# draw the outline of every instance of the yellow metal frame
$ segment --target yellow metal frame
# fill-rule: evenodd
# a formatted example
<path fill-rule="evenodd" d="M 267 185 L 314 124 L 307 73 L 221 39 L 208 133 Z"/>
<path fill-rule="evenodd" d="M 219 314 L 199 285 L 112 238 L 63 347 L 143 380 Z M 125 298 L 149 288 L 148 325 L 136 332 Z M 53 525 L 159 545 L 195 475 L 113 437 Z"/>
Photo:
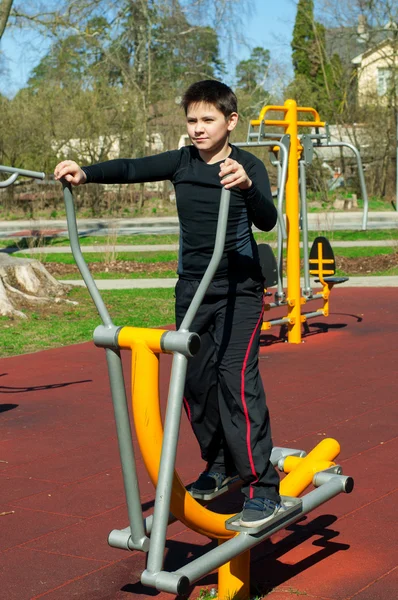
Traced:
<path fill-rule="evenodd" d="M 143 459 L 152 483 L 157 486 L 163 436 L 163 428 L 160 410 L 159 389 L 159 355 L 162 351 L 161 338 L 166 331 L 128 327 L 123 327 L 118 334 L 118 343 L 121 348 L 132 349 L 132 403 L 134 423 L 138 442 Z M 238 534 L 225 528 L 225 521 L 232 516 L 215 513 L 209 510 L 192 498 L 175 472 L 173 481 L 170 511 L 188 527 L 208 537 L 217 539 L 221 543 Z M 282 495 L 298 497 L 311 483 L 313 475 L 317 472 L 334 465 L 333 460 L 339 454 L 340 448 L 338 442 L 332 439 L 324 439 L 304 458 L 287 457 L 283 466 L 287 476 L 281 481 L 280 490 Z M 247 551 L 219 568 L 218 595 L 219 600 L 234 597 L 244 600 L 249 597 L 250 569 L 250 551 Z"/>
<path fill-rule="evenodd" d="M 300 277 L 300 244 L 299 221 L 299 183 L 298 176 L 299 162 L 303 150 L 298 135 L 298 127 L 325 127 L 325 122 L 321 120 L 317 111 L 310 107 L 299 107 L 294 99 L 287 99 L 283 106 L 267 105 L 262 108 L 258 118 L 250 121 L 251 127 L 259 127 L 263 125 L 283 128 L 285 134 L 290 135 L 290 149 L 288 163 L 286 190 L 286 218 L 287 240 L 287 296 L 286 301 L 288 312 L 287 316 L 288 336 L 288 343 L 301 343 L 301 323 L 307 319 L 301 313 L 301 306 L 306 303 L 306 298 L 301 296 Z M 266 119 L 268 112 L 277 112 L 282 113 L 282 119 Z M 325 285 L 323 291 L 323 296 L 327 295 L 327 312 L 331 286 Z M 309 121 L 298 120 L 300 112 L 312 116 Z M 272 321 L 264 321 L 262 327 L 263 331 L 269 329 L 272 325 Z M 326 315 L 325 306 L 321 312 Z"/>

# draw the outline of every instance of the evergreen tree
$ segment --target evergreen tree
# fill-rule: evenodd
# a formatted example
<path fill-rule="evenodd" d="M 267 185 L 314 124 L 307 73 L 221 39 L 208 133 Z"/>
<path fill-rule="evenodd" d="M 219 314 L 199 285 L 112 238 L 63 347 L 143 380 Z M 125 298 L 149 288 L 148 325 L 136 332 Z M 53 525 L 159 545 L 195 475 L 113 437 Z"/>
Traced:
<path fill-rule="evenodd" d="M 314 0 L 299 0 L 291 45 L 292 49 L 292 58 L 295 76 L 294 80 L 287 89 L 287 94 L 295 98 L 300 105 L 311 105 L 320 112 L 322 118 L 329 120 L 342 110 L 344 106 L 341 82 L 341 75 L 342 67 L 340 59 L 336 54 L 329 58 L 326 53 L 325 27 L 314 20 Z"/>
<path fill-rule="evenodd" d="M 245 60 L 239 62 L 236 68 L 237 86 L 245 92 L 252 93 L 258 88 L 264 88 L 268 72 L 270 58 L 270 54 L 269 50 L 259 47 L 255 47 L 252 51 L 249 59 Z"/>
<path fill-rule="evenodd" d="M 249 58 L 241 61 L 237 64 L 235 73 L 237 82 L 236 91 L 238 97 L 241 117 L 247 117 L 252 118 L 254 114 L 258 114 L 259 110 L 269 101 L 269 93 L 265 88 L 268 75 L 270 56 L 269 50 L 259 47 L 255 47 L 252 51 Z"/>
<path fill-rule="evenodd" d="M 295 75 L 302 75 L 307 78 L 314 77 L 314 66 L 315 42 L 314 19 L 313 13 L 314 5 L 313 0 L 299 0 L 297 7 L 297 11 L 293 33 L 293 37 L 291 45 L 292 49 L 292 58 Z"/>

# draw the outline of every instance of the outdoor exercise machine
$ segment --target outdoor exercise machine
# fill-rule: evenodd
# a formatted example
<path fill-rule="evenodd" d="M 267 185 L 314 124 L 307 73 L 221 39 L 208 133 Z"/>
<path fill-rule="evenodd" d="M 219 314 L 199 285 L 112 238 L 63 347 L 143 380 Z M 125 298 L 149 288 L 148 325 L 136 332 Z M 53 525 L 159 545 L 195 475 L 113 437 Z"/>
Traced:
<path fill-rule="evenodd" d="M 214 252 L 204 276 L 178 331 L 139 328 L 114 325 L 81 252 L 79 243 L 73 197 L 70 185 L 62 181 L 70 241 L 75 260 L 103 323 L 94 330 L 94 344 L 105 349 L 113 404 L 129 522 L 129 526 L 121 530 L 113 530 L 107 539 L 111 546 L 130 551 L 135 550 L 147 553 L 146 569 L 141 573 L 141 581 L 144 585 L 173 594 L 186 595 L 191 585 L 205 575 L 219 569 L 218 600 L 230 598 L 248 599 L 249 595 L 250 575 L 250 549 L 328 500 L 342 492 L 350 493 L 354 487 L 352 477 L 343 476 L 341 467 L 333 462 L 340 450 L 338 442 L 332 439 L 325 439 L 308 454 L 301 450 L 273 448 L 271 461 L 287 474 L 281 483 L 284 509 L 262 528 L 247 529 L 239 526 L 239 515 L 225 515 L 214 513 L 193 498 L 174 471 L 176 458 L 186 372 L 188 361 L 200 349 L 200 337 L 189 329 L 217 268 L 223 252 L 228 216 L 230 192 L 222 189 Z M 175 571 L 165 571 L 163 565 L 168 524 L 177 519 L 195 531 L 219 541 L 218 546 Z M 121 359 L 121 349 L 131 350 L 132 405 L 134 425 L 141 454 L 156 491 L 153 515 L 143 518 Z M 159 356 L 162 352 L 173 355 L 166 412 L 163 427 L 159 403 Z M 297 498 L 312 482 L 314 489 L 302 497 Z M 219 493 L 208 496 L 207 501 L 229 489 L 227 485 Z"/>
<path fill-rule="evenodd" d="M 368 211 L 368 200 L 361 158 L 358 150 L 351 144 L 344 142 L 331 142 L 328 125 L 321 120 L 317 111 L 310 107 L 299 107 L 293 99 L 287 99 L 283 106 L 268 105 L 262 108 L 258 118 L 250 121 L 246 142 L 235 144 L 240 147 L 257 147 L 265 145 L 271 146 L 271 162 L 278 167 L 278 221 L 277 260 L 267 245 L 259 245 L 263 269 L 267 276 L 266 280 L 267 290 L 276 285 L 275 301 L 266 304 L 266 311 L 282 306 L 287 306 L 287 316 L 275 319 L 264 319 L 261 330 L 267 330 L 276 325 L 287 327 L 287 339 L 288 343 L 301 343 L 302 325 L 306 326 L 309 319 L 321 316 L 328 317 L 331 290 L 336 285 L 348 280 L 344 277 L 335 277 L 335 261 L 332 247 L 325 237 L 316 237 L 309 254 L 307 205 L 306 192 L 306 167 L 312 163 L 314 152 L 325 148 L 346 146 L 354 152 L 357 162 L 358 171 L 364 205 L 362 228 L 366 230 Z M 283 283 L 283 241 L 286 237 L 287 293 L 285 293 Z M 305 313 L 302 308 L 306 303 L 318 300 L 324 301 L 320 309 Z M 302 233 L 304 284 L 301 291 L 300 272 L 300 225 Z M 314 294 L 310 282 L 310 275 L 317 276 L 315 282 L 321 284 L 322 289 Z M 286 232 L 284 231 L 283 210 L 283 187 L 286 187 Z M 285 152 L 281 153 L 282 148 L 288 152 L 287 174 L 284 173 Z M 269 113 L 278 113 L 283 117 L 269 119 Z M 311 133 L 299 134 L 299 128 L 309 129 Z M 283 129 L 282 134 L 269 129 Z M 326 130 L 324 134 L 319 132 L 322 127 Z"/>

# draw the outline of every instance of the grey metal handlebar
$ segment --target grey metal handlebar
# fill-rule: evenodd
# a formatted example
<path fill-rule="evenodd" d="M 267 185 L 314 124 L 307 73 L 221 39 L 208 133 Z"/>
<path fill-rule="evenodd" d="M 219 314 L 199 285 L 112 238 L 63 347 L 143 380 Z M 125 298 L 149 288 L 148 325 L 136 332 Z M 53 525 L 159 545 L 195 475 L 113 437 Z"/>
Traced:
<path fill-rule="evenodd" d="M 61 180 L 63 188 L 64 199 L 70 243 L 73 256 L 84 281 L 98 312 L 104 326 L 109 327 L 113 325 L 111 318 L 100 294 L 90 271 L 83 256 L 80 246 L 76 218 L 73 196 L 71 188 L 71 184 L 64 179 Z"/>
<path fill-rule="evenodd" d="M 5 188 L 11 185 L 15 182 L 18 177 L 18 175 L 17 173 L 12 175 L 7 179 L 5 180 L 0 182 L 0 188 Z"/>
<path fill-rule="evenodd" d="M 234 145 L 238 147 L 270 147 L 277 146 L 280 150 L 282 155 L 280 175 L 278 183 L 277 202 L 277 206 L 278 222 L 283 239 L 287 239 L 287 235 L 283 213 L 283 206 L 285 187 L 287 178 L 288 160 L 288 156 L 289 152 L 284 143 L 273 139 L 272 141 L 251 142 L 241 143 L 235 143 Z"/>
<path fill-rule="evenodd" d="M 23 176 L 43 180 L 45 179 L 45 173 L 22 169 L 1 165 L 0 166 L 0 173 L 9 173 L 12 175 L 6 180 L 0 182 L 0 188 L 4 188 L 9 186 L 13 184 L 19 176 Z"/>
<path fill-rule="evenodd" d="M 360 153 L 358 149 L 353 144 L 346 142 L 328 142 L 327 144 L 319 146 L 319 148 L 326 147 L 346 147 L 352 150 L 355 155 L 357 161 L 358 173 L 361 189 L 363 205 L 362 231 L 367 229 L 368 216 L 369 208 L 368 198 L 365 180 L 363 167 Z"/>

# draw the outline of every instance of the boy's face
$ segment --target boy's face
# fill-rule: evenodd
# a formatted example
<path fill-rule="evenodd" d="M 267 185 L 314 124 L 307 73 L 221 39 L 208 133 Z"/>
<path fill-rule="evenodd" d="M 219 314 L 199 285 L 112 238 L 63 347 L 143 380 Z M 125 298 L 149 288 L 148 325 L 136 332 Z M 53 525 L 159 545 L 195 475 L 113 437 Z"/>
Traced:
<path fill-rule="evenodd" d="M 200 151 L 207 152 L 217 151 L 227 142 L 229 134 L 236 126 L 238 119 L 237 113 L 233 113 L 227 118 L 214 105 L 201 102 L 193 104 L 190 104 L 187 111 L 187 132 L 194 146 Z"/>

